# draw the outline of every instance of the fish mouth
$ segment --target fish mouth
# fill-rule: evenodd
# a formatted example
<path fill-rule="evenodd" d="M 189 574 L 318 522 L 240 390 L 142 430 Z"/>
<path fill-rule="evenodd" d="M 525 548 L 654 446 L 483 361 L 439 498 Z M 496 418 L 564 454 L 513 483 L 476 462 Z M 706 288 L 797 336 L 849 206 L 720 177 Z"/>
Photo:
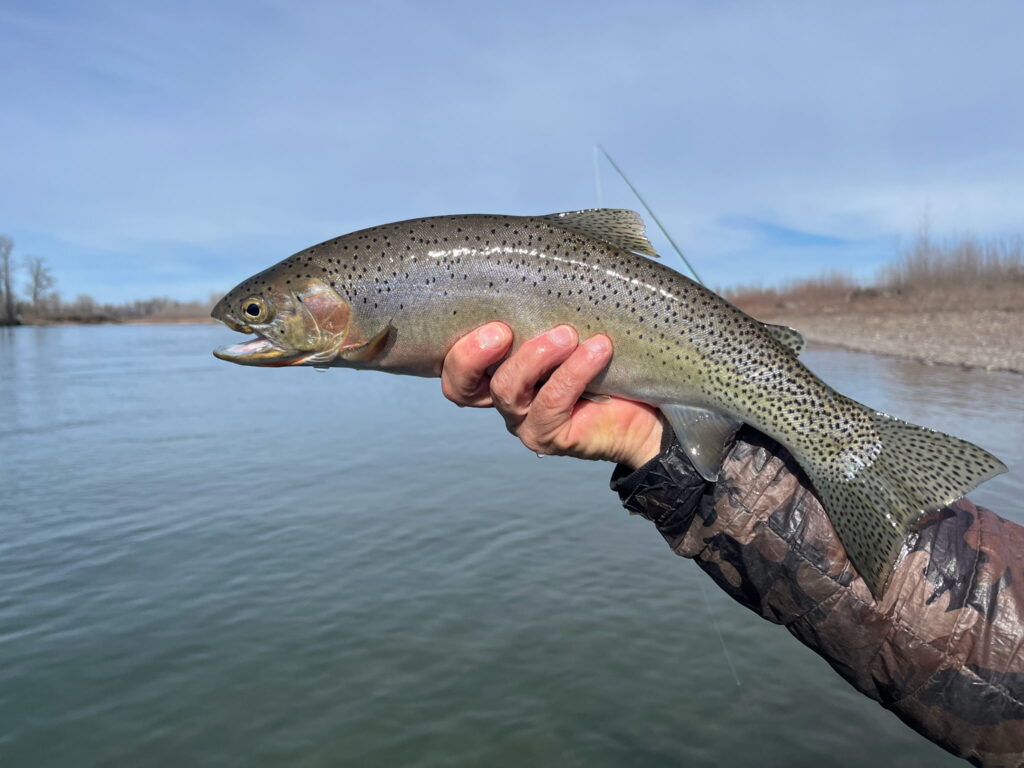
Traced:
<path fill-rule="evenodd" d="M 214 356 L 222 360 L 244 365 L 266 366 L 295 364 L 290 360 L 293 356 L 264 337 L 257 336 L 256 338 L 240 343 L 219 347 L 213 351 Z"/>
<path fill-rule="evenodd" d="M 312 358 L 312 354 L 286 348 L 267 338 L 257 332 L 255 337 L 239 343 L 219 347 L 212 352 L 214 356 L 222 360 L 242 365 L 272 367 L 298 365 L 303 363 Z M 251 328 L 245 328 L 251 333 Z"/>

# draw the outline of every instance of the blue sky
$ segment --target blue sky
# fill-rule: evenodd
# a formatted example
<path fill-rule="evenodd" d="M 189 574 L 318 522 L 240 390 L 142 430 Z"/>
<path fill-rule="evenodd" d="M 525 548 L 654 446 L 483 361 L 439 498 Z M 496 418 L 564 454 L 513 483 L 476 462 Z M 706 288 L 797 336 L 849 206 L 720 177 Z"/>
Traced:
<path fill-rule="evenodd" d="M 1019 50 L 1024 8 L 1020 3 L 465 2 L 3 2 L 0 8 L 0 229 L 15 239 L 15 254 L 47 257 L 66 297 L 86 292 L 108 302 L 158 295 L 200 299 L 303 247 L 354 229 L 408 217 L 464 212 L 543 213 L 597 205 L 591 148 L 601 142 L 623 166 L 709 284 L 773 283 L 837 267 L 867 278 L 927 221 L 939 233 L 1020 234 L 1024 205 L 1024 58 Z M 627 188 L 602 165 L 602 203 L 637 208 Z"/>

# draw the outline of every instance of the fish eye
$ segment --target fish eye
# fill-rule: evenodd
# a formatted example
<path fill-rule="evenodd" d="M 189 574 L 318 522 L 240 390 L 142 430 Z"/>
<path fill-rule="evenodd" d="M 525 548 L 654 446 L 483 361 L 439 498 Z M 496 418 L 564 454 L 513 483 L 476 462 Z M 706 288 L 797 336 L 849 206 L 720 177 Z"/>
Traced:
<path fill-rule="evenodd" d="M 263 322 L 269 319 L 270 313 L 266 303 L 260 296 L 252 296 L 242 302 L 242 312 L 246 320 L 257 323 Z"/>

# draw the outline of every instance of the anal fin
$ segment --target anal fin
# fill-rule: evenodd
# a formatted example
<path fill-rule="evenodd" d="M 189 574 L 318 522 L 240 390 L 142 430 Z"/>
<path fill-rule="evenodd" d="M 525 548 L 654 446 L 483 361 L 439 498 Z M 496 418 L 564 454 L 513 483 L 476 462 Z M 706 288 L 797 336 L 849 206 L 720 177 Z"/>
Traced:
<path fill-rule="evenodd" d="M 732 417 L 697 407 L 678 405 L 661 405 L 660 409 L 665 415 L 672 427 L 678 441 L 700 474 L 708 481 L 716 481 L 724 455 L 732 437 L 743 422 Z"/>

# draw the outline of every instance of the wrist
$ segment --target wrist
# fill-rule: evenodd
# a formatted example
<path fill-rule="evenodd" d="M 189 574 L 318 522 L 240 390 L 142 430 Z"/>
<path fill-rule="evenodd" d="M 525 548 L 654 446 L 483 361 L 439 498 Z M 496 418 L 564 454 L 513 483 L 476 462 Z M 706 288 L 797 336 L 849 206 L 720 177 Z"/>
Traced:
<path fill-rule="evenodd" d="M 669 431 L 665 430 L 663 422 L 659 419 L 651 428 L 648 435 L 632 449 L 629 455 L 621 457 L 620 462 L 633 470 L 639 469 L 661 453 L 667 447 L 663 445 L 666 435 L 672 435 Z"/>
<path fill-rule="evenodd" d="M 683 449 L 675 440 L 671 429 L 663 429 L 663 441 L 660 452 L 645 464 L 635 469 L 622 462 L 616 467 L 611 479 L 611 487 L 619 496 L 626 509 L 653 522 L 666 538 L 678 538 L 690 529 L 703 498 L 712 491 L 712 487 L 697 471 Z"/>

